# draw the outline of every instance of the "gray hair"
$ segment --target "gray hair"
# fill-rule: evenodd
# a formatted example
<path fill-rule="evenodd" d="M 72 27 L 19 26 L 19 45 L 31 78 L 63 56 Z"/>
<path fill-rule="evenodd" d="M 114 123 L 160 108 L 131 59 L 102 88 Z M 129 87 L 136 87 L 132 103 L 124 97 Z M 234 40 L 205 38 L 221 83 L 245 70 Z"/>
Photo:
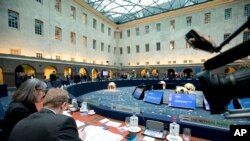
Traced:
<path fill-rule="evenodd" d="M 36 102 L 36 98 L 34 94 L 35 91 L 38 90 L 46 90 L 47 86 L 47 84 L 43 81 L 39 79 L 35 78 L 31 79 L 26 80 L 22 85 L 21 83 L 21 85 L 18 89 L 14 94 L 12 98 L 13 101 L 23 101 L 30 104 L 34 104 Z"/>

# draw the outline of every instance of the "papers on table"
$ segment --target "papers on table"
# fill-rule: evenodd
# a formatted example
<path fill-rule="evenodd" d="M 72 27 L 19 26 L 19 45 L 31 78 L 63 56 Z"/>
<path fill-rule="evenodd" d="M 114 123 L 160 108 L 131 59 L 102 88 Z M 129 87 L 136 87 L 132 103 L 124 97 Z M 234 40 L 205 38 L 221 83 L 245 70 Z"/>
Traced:
<path fill-rule="evenodd" d="M 110 120 L 106 118 L 103 119 L 98 122 L 105 123 L 109 121 Z"/>
<path fill-rule="evenodd" d="M 84 141 L 119 141 L 123 139 L 123 136 L 122 136 L 118 134 L 116 134 L 107 130 L 103 130 L 102 127 L 89 125 L 84 128 L 85 134 L 86 132 L 86 137 Z"/>
<path fill-rule="evenodd" d="M 105 125 L 109 126 L 116 127 L 116 128 L 120 126 L 122 123 L 118 122 L 110 121 L 109 119 L 105 118 L 101 120 L 98 122 L 105 123 Z"/>
<path fill-rule="evenodd" d="M 80 128 L 86 125 L 84 122 L 77 120 L 75 120 L 77 127 L 78 128 Z"/>
<path fill-rule="evenodd" d="M 105 125 L 110 126 L 116 127 L 116 128 L 120 126 L 121 124 L 122 123 L 111 121 L 107 121 L 109 122 L 105 123 Z"/>
<path fill-rule="evenodd" d="M 67 116 L 72 117 L 69 113 L 69 111 L 63 111 L 63 114 Z"/>
<path fill-rule="evenodd" d="M 155 141 L 155 138 L 150 137 L 146 136 L 143 138 L 143 141 Z"/>

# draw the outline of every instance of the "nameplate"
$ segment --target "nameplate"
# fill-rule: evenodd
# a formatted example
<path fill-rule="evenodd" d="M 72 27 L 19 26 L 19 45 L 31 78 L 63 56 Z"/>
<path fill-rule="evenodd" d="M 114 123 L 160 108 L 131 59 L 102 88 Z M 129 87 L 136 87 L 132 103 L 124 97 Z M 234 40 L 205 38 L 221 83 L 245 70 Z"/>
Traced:
<path fill-rule="evenodd" d="M 231 124 L 230 122 L 216 119 L 212 119 L 203 117 L 192 116 L 188 115 L 180 115 L 180 120 L 183 122 L 193 123 L 195 124 L 207 126 L 214 127 L 218 128 L 229 129 L 230 124 Z"/>
<path fill-rule="evenodd" d="M 87 103 L 88 102 L 90 104 L 97 106 L 101 105 L 100 104 L 98 100 L 99 99 L 88 99 Z"/>
<path fill-rule="evenodd" d="M 113 104 L 111 104 L 111 110 L 119 111 L 124 112 L 131 113 L 136 112 L 134 113 L 140 114 L 140 107 L 133 107 L 121 105 Z"/>
<path fill-rule="evenodd" d="M 195 109 L 196 107 L 196 95 L 194 94 L 180 94 L 170 93 L 169 98 L 168 106 L 176 107 L 185 108 Z"/>

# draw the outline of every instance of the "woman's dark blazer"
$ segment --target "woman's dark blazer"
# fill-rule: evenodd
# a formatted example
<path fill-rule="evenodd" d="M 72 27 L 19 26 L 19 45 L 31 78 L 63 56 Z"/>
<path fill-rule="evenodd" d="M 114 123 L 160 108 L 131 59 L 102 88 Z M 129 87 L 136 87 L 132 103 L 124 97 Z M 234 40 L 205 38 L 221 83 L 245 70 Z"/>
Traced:
<path fill-rule="evenodd" d="M 3 129 L 2 137 L 1 137 L 4 141 L 7 140 L 8 137 L 11 131 L 16 124 L 17 123 L 21 120 L 27 117 L 31 114 L 38 111 L 35 104 L 30 104 L 23 102 L 16 102 L 12 101 L 9 105 L 5 113 Z"/>

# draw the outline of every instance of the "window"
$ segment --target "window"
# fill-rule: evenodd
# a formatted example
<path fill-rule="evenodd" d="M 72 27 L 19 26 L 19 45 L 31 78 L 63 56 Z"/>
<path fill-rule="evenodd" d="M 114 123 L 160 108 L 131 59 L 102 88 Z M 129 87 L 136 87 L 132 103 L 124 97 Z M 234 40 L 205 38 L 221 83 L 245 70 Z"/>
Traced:
<path fill-rule="evenodd" d="M 243 42 L 249 40 L 250 38 L 250 31 L 247 31 L 243 32 Z"/>
<path fill-rule="evenodd" d="M 172 61 L 174 65 L 175 63 L 176 65 L 176 61 Z"/>
<path fill-rule="evenodd" d="M 122 39 L 123 35 L 121 30 L 120 35 L 120 39 Z"/>
<path fill-rule="evenodd" d="M 224 40 L 226 40 L 230 35 L 230 33 L 225 33 L 224 36 Z"/>
<path fill-rule="evenodd" d="M 9 10 L 8 11 L 8 23 L 9 27 L 15 28 L 18 29 L 19 27 L 19 14 L 16 12 Z"/>
<path fill-rule="evenodd" d="M 175 20 L 171 20 L 170 23 L 170 30 L 174 30 L 175 28 Z"/>
<path fill-rule="evenodd" d="M 132 65 L 130 64 L 132 63 L 128 62 L 128 66 Z"/>
<path fill-rule="evenodd" d="M 61 60 L 61 57 L 58 55 L 56 55 L 56 60 Z"/>
<path fill-rule="evenodd" d="M 148 52 L 149 52 L 149 44 L 146 44 L 145 47 L 145 51 Z"/>
<path fill-rule="evenodd" d="M 138 45 L 136 45 L 136 53 L 139 53 L 140 51 L 140 46 Z"/>
<path fill-rule="evenodd" d="M 101 32 L 104 33 L 104 24 L 102 22 L 101 27 Z"/>
<path fill-rule="evenodd" d="M 183 60 L 183 63 L 187 63 L 187 60 Z"/>
<path fill-rule="evenodd" d="M 250 15 L 250 4 L 246 4 L 248 5 L 245 5 L 244 10 L 244 16 L 249 17 Z"/>
<path fill-rule="evenodd" d="M 10 49 L 10 54 L 15 55 L 21 55 L 21 50 L 19 49 Z"/>
<path fill-rule="evenodd" d="M 189 60 L 189 63 L 193 63 L 193 60 Z"/>
<path fill-rule="evenodd" d="M 97 22 L 96 19 L 93 19 L 93 27 L 95 30 L 97 26 Z"/>
<path fill-rule="evenodd" d="M 88 14 L 84 13 L 82 15 L 83 24 L 87 24 L 87 15 Z"/>
<path fill-rule="evenodd" d="M 76 33 L 72 32 L 71 33 L 71 43 L 74 44 L 76 43 Z"/>
<path fill-rule="evenodd" d="M 156 30 L 157 32 L 161 31 L 161 23 L 157 23 L 156 26 Z"/>
<path fill-rule="evenodd" d="M 161 46 L 160 42 L 157 42 L 156 45 L 156 51 L 160 51 L 161 50 Z"/>
<path fill-rule="evenodd" d="M 207 60 L 205 59 L 201 59 L 201 62 L 205 62 Z"/>
<path fill-rule="evenodd" d="M 55 27 L 55 39 L 57 40 L 61 40 L 62 38 L 62 29 L 58 27 Z"/>
<path fill-rule="evenodd" d="M 43 58 L 43 54 L 41 53 L 36 53 L 36 57 L 39 58 Z"/>
<path fill-rule="evenodd" d="M 175 42 L 174 41 L 170 41 L 170 49 L 175 49 Z"/>
<path fill-rule="evenodd" d="M 43 22 L 39 20 L 35 19 L 35 34 L 42 35 L 42 34 L 43 30 L 42 32 L 43 28 Z"/>
<path fill-rule="evenodd" d="M 111 46 L 109 45 L 108 45 L 108 52 L 109 54 L 111 50 Z"/>
<path fill-rule="evenodd" d="M 157 61 L 156 64 L 159 65 L 160 65 L 160 61 Z"/>
<path fill-rule="evenodd" d="M 130 30 L 127 30 L 127 37 L 130 37 Z"/>
<path fill-rule="evenodd" d="M 127 54 L 130 54 L 130 46 L 127 46 Z"/>
<path fill-rule="evenodd" d="M 104 43 L 102 41 L 101 46 L 101 51 L 104 51 Z"/>
<path fill-rule="evenodd" d="M 72 57 L 69 59 L 73 62 L 76 60 L 74 59 L 76 58 Z"/>
<path fill-rule="evenodd" d="M 111 28 L 108 28 L 108 34 L 110 37 L 111 33 Z"/>
<path fill-rule="evenodd" d="M 149 25 L 145 26 L 145 33 L 148 34 L 149 32 Z"/>
<path fill-rule="evenodd" d="M 93 40 L 93 49 L 97 50 L 96 49 L 96 40 Z"/>
<path fill-rule="evenodd" d="M 188 17 L 186 17 L 186 24 L 187 26 L 191 26 L 192 22 L 192 17 L 190 16 Z"/>
<path fill-rule="evenodd" d="M 61 12 L 61 0 L 55 0 L 55 9 L 59 12 Z"/>
<path fill-rule="evenodd" d="M 205 13 L 205 18 L 204 23 L 207 24 L 211 22 L 211 13 L 209 12 L 210 13 Z"/>
<path fill-rule="evenodd" d="M 146 63 L 145 61 L 145 65 L 149 65 L 149 64 L 148 60 Z"/>
<path fill-rule="evenodd" d="M 114 54 L 116 54 L 116 47 L 114 47 Z"/>
<path fill-rule="evenodd" d="M 168 61 L 168 64 L 171 64 L 171 61 Z"/>
<path fill-rule="evenodd" d="M 136 36 L 139 36 L 140 35 L 140 31 L 139 28 L 136 28 Z"/>
<path fill-rule="evenodd" d="M 225 20 L 227 20 L 231 19 L 232 13 L 232 8 L 228 8 L 226 9 L 225 10 L 225 15 L 224 16 Z"/>
<path fill-rule="evenodd" d="M 71 6 L 70 16 L 74 18 L 75 20 L 76 16 L 76 11 L 75 7 Z"/>
<path fill-rule="evenodd" d="M 123 50 L 121 46 L 120 49 L 120 54 L 123 54 Z"/>
<path fill-rule="evenodd" d="M 36 0 L 37 2 L 42 3 L 42 0 Z"/>
<path fill-rule="evenodd" d="M 87 45 L 87 37 L 85 36 L 84 35 L 82 39 L 83 43 L 83 47 L 85 47 L 86 49 Z"/>
<path fill-rule="evenodd" d="M 135 64 L 140 65 L 140 63 L 138 62 Z"/>

